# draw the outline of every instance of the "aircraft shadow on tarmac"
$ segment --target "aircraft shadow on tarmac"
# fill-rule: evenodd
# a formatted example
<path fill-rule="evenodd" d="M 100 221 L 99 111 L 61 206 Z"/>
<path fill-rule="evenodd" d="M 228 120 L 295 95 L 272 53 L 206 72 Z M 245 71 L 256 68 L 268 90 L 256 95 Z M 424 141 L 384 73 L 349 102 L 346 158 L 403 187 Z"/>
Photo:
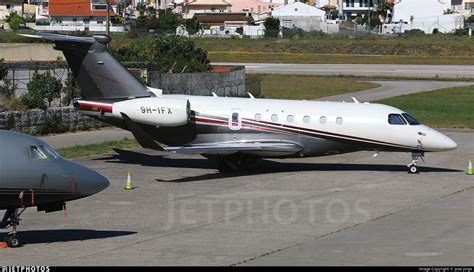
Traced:
<path fill-rule="evenodd" d="M 96 230 L 78 229 L 65 229 L 61 230 L 40 230 L 20 231 L 19 233 L 21 236 L 22 243 L 27 244 L 35 244 L 50 243 L 61 242 L 80 241 L 98 239 L 103 239 L 136 234 L 136 232 L 124 231 Z M 6 234 L 0 234 L 0 241 L 3 241 Z"/>
<path fill-rule="evenodd" d="M 334 163 L 309 163 L 293 162 L 289 161 L 284 163 L 268 160 L 260 160 L 257 168 L 236 173 L 224 174 L 218 172 L 190 177 L 186 177 L 170 180 L 155 179 L 160 182 L 190 182 L 194 181 L 218 179 L 229 177 L 238 177 L 254 175 L 277 173 L 305 171 L 366 171 L 389 172 L 397 172 L 406 173 L 408 168 L 404 165 L 376 164 L 356 164 Z M 104 160 L 111 163 L 139 164 L 145 166 L 184 168 L 211 169 L 216 169 L 217 164 L 214 162 L 205 158 L 200 159 L 196 158 L 172 158 L 159 155 L 150 155 L 132 151 L 117 149 L 113 149 L 117 154 L 107 157 L 95 159 L 98 160 Z M 420 174 L 429 172 L 446 173 L 463 172 L 463 171 L 455 169 L 419 166 Z"/>

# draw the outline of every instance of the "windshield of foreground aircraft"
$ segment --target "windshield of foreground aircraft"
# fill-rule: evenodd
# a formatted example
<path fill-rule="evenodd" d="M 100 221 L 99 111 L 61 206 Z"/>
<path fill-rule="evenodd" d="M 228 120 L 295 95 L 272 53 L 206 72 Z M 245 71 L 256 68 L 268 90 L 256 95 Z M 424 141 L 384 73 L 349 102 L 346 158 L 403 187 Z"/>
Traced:
<path fill-rule="evenodd" d="M 406 122 L 400 114 L 390 114 L 388 118 L 388 120 L 389 124 L 394 125 L 406 125 Z"/>
<path fill-rule="evenodd" d="M 421 125 L 421 123 L 413 117 L 410 115 L 406 113 L 404 113 L 402 114 L 407 121 L 410 125 Z"/>
<path fill-rule="evenodd" d="M 30 153 L 31 159 L 37 160 L 42 159 L 57 159 L 61 158 L 59 154 L 58 154 L 48 146 L 38 145 L 40 146 L 30 146 Z"/>

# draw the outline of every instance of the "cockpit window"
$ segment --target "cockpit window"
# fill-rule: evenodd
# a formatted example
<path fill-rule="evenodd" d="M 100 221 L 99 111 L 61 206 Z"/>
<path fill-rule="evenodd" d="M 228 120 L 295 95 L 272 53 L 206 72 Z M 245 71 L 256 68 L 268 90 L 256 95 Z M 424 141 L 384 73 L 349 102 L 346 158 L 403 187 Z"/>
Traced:
<path fill-rule="evenodd" d="M 47 159 L 48 157 L 43 152 L 39 150 L 38 146 L 30 146 L 30 155 L 31 159 L 37 160 L 42 159 Z"/>
<path fill-rule="evenodd" d="M 406 125 L 406 122 L 400 114 L 390 114 L 388 118 L 388 120 L 389 124 L 394 125 Z"/>
<path fill-rule="evenodd" d="M 413 117 L 410 115 L 406 113 L 404 113 L 402 114 L 407 121 L 410 125 L 421 125 L 421 123 Z"/>
<path fill-rule="evenodd" d="M 39 146 L 30 146 L 30 155 L 31 159 L 37 160 L 44 159 L 58 159 L 62 157 L 48 146 L 41 145 L 37 145 Z"/>

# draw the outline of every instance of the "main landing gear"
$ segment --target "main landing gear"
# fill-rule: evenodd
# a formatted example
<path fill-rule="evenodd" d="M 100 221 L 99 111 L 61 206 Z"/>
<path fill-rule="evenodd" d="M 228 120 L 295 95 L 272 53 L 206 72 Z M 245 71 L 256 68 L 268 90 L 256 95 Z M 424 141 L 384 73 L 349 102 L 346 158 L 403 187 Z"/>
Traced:
<path fill-rule="evenodd" d="M 27 209 L 25 208 L 20 212 L 19 213 L 17 208 L 12 208 L 7 210 L 3 220 L 2 225 L 3 228 L 7 228 L 12 227 L 12 231 L 8 233 L 4 240 L 8 245 L 11 248 L 16 248 L 21 246 L 20 240 L 17 236 L 17 227 L 21 221 L 20 217 L 22 213 Z"/>
<path fill-rule="evenodd" d="M 256 164 L 258 159 L 246 156 L 245 156 L 238 154 L 233 155 L 221 156 L 217 158 L 218 165 L 218 169 L 220 173 L 233 173 L 244 172 L 252 169 Z"/>
<path fill-rule="evenodd" d="M 424 156 L 424 152 L 412 152 L 412 161 L 411 163 L 407 165 L 408 169 L 408 173 L 413 174 L 418 174 L 419 172 L 418 165 L 417 167 L 418 159 L 420 159 L 421 158 L 424 162 L 423 158 Z"/>

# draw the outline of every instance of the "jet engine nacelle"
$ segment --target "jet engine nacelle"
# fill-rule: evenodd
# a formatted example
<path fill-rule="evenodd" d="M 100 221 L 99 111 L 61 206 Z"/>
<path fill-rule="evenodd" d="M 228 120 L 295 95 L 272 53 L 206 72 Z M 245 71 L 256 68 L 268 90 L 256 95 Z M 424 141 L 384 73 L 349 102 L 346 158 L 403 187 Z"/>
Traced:
<path fill-rule="evenodd" d="M 122 118 L 122 113 L 126 114 L 133 121 L 146 124 L 167 127 L 174 127 L 187 124 L 190 119 L 191 115 L 190 103 L 187 99 L 177 98 L 153 97 L 149 98 L 141 98 L 113 103 L 112 114 L 115 117 Z"/>

